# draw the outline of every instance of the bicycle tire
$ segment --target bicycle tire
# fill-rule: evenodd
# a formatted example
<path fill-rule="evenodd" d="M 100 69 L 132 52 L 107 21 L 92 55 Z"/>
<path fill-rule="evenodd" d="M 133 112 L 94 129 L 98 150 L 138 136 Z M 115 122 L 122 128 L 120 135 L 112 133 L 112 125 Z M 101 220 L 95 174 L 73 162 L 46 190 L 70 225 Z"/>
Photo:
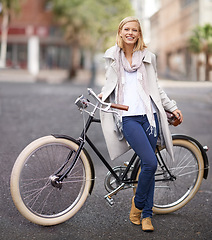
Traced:
<path fill-rule="evenodd" d="M 186 205 L 195 195 L 199 189 L 203 178 L 204 170 L 204 163 L 202 155 L 198 147 L 193 143 L 187 140 L 183 139 L 173 139 L 174 163 L 171 159 L 168 153 L 165 148 L 159 149 L 167 166 L 171 172 L 176 178 L 176 180 L 170 181 L 172 180 L 160 182 L 162 181 L 155 182 L 154 204 L 153 211 L 156 214 L 165 214 L 170 213 L 176 211 Z M 155 175 L 162 172 L 159 165 Z M 137 181 L 140 173 L 140 167 L 136 177 Z M 134 193 L 135 195 L 136 188 L 134 188 Z M 166 173 L 164 173 L 164 177 L 166 177 Z"/>
<path fill-rule="evenodd" d="M 93 180 L 92 177 L 91 167 L 88 159 L 82 150 L 77 162 L 71 171 L 59 187 L 53 186 L 51 177 L 57 169 L 59 169 L 64 162 L 70 152 L 76 153 L 78 146 L 74 141 L 61 138 L 56 138 L 52 136 L 47 136 L 38 139 L 29 144 L 20 154 L 17 159 L 12 170 L 10 183 L 12 199 L 16 207 L 23 216 L 30 221 L 38 225 L 49 226 L 59 224 L 69 219 L 75 215 L 83 205 L 88 195 Z"/>

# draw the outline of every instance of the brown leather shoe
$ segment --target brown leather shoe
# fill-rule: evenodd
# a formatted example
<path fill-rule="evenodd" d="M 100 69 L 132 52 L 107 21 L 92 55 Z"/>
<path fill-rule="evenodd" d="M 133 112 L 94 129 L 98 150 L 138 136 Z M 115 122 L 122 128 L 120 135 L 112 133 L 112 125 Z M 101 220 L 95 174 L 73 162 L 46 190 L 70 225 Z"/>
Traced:
<path fill-rule="evenodd" d="M 140 210 L 135 207 L 134 198 L 133 196 L 132 200 L 132 204 L 130 214 L 130 220 L 132 223 L 136 225 L 140 225 L 141 223 L 140 219 L 141 217 L 142 210 Z"/>
<path fill-rule="evenodd" d="M 142 230 L 146 232 L 150 232 L 154 231 L 154 228 L 151 222 L 151 218 L 149 217 L 145 218 L 143 218 L 142 221 Z"/>

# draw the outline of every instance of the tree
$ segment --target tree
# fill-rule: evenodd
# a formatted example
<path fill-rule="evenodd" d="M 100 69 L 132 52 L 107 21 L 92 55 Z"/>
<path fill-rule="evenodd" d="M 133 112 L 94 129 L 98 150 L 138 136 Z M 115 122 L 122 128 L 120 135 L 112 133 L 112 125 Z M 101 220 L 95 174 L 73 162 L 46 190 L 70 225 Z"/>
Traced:
<path fill-rule="evenodd" d="M 1 47 L 0 64 L 0 68 L 4 68 L 6 64 L 7 43 L 8 29 L 10 17 L 11 17 L 12 13 L 17 13 L 20 9 L 20 1 L 18 0 L 1 0 L 0 7 L 0 14 L 2 15 L 2 19 L 1 36 Z"/>
<path fill-rule="evenodd" d="M 212 54 L 212 25 L 210 24 L 206 24 L 203 26 L 199 26 L 201 25 L 196 26 L 193 30 L 193 32 L 189 39 L 189 48 L 191 52 L 199 54 L 200 53 L 204 53 L 205 57 L 205 80 L 208 81 L 209 81 L 209 73 L 211 68 L 210 66 L 209 59 Z"/>
<path fill-rule="evenodd" d="M 85 0 L 81 1 L 77 0 L 73 0 L 69 1 L 65 0 L 50 0 L 53 4 L 53 12 L 59 24 L 63 27 L 66 39 L 72 46 L 72 65 L 70 73 L 70 77 L 72 77 L 76 74 L 77 64 L 75 61 L 77 59 L 76 55 L 80 48 L 89 48 L 93 56 L 96 51 L 102 50 L 106 46 L 106 42 L 110 39 L 110 36 L 114 34 L 121 19 L 128 15 L 132 15 L 132 9 L 129 0 Z"/>

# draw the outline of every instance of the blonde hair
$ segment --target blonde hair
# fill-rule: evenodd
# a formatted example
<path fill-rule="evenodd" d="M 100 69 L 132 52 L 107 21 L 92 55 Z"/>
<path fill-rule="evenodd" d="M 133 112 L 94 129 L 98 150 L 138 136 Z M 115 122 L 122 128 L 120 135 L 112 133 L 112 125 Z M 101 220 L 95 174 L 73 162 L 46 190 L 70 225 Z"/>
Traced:
<path fill-rule="evenodd" d="M 123 45 L 123 41 L 119 34 L 125 24 L 129 22 L 137 22 L 138 24 L 138 29 L 140 33 L 140 38 L 139 36 L 138 40 L 135 45 L 134 52 L 140 50 L 142 50 L 147 47 L 144 42 L 143 37 L 143 36 L 140 23 L 138 19 L 135 17 L 129 16 L 131 17 L 127 17 L 122 20 L 119 25 L 116 38 L 116 42 L 119 47 L 123 49 L 124 48 Z"/>

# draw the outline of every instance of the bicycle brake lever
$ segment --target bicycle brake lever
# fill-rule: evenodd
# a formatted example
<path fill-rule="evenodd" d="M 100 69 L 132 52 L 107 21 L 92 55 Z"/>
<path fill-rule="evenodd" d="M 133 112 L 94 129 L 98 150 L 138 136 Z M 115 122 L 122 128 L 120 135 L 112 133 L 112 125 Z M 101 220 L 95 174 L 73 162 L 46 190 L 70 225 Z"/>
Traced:
<path fill-rule="evenodd" d="M 111 106 L 111 104 L 108 104 L 108 106 L 104 108 L 99 108 L 103 111 L 107 111 L 108 112 Z"/>
<path fill-rule="evenodd" d="M 101 111 L 108 113 L 113 113 L 118 115 L 119 117 L 120 115 L 117 111 L 111 110 L 108 109 L 111 107 L 105 107 L 107 108 L 100 108 Z"/>
<path fill-rule="evenodd" d="M 102 101 L 95 93 L 91 88 L 87 88 L 88 92 L 88 94 L 94 97 L 97 101 L 103 105 L 107 105 L 108 107 L 108 103 Z"/>
<path fill-rule="evenodd" d="M 89 100 L 88 102 L 87 98 L 86 100 L 82 94 L 81 96 L 80 96 L 76 99 L 75 103 L 78 107 L 79 109 L 83 109 L 87 108 Z"/>

